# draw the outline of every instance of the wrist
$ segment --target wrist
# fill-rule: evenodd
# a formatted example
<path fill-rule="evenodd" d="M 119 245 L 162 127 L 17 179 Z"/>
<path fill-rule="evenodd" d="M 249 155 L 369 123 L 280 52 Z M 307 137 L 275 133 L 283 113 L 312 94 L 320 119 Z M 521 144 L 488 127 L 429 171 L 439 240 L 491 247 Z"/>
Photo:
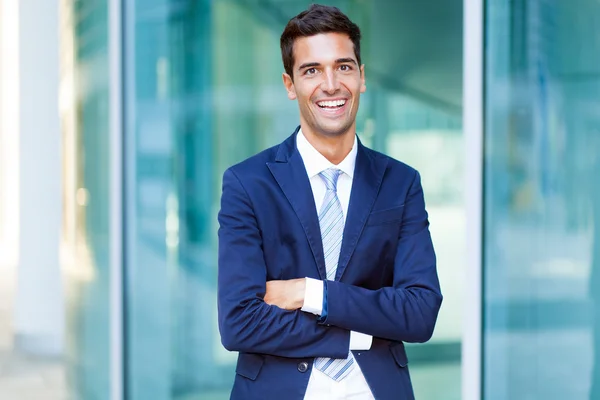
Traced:
<path fill-rule="evenodd" d="M 304 278 L 300 278 L 296 280 L 295 297 L 295 304 L 294 304 L 297 309 L 301 309 L 303 307 L 304 303 L 306 287 L 306 279 Z"/>

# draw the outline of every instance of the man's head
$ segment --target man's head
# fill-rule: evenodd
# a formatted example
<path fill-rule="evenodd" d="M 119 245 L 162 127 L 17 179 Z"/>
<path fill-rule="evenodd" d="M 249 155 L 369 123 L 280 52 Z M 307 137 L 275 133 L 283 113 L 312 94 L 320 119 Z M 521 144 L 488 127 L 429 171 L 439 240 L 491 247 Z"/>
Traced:
<path fill-rule="evenodd" d="M 359 27 L 337 8 L 323 5 L 313 4 L 309 9 L 302 12 L 289 21 L 282 34 L 280 40 L 280 44 L 284 68 L 287 74 L 293 79 L 294 51 L 294 41 L 298 38 L 312 36 L 324 33 L 341 33 L 346 34 L 353 44 L 354 48 L 354 54 L 359 65 L 361 65 L 360 47 L 361 33 Z"/>
<path fill-rule="evenodd" d="M 312 133 L 332 137 L 341 135 L 354 129 L 360 94 L 366 90 L 364 78 L 364 68 L 361 64 L 360 53 L 360 28 L 337 8 L 318 5 L 312 5 L 308 10 L 301 13 L 289 21 L 281 37 L 280 43 L 285 71 L 283 78 L 289 99 L 298 99 L 302 127 Z"/>

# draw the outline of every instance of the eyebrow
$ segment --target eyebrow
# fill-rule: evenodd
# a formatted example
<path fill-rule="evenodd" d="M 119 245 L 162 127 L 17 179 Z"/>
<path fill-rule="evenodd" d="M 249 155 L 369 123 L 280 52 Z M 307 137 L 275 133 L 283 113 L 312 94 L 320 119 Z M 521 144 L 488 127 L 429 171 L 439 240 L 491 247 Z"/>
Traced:
<path fill-rule="evenodd" d="M 311 68 L 320 66 L 321 64 L 317 62 L 308 62 L 310 63 L 305 63 L 299 66 L 298 71 L 308 68 Z M 351 63 L 357 66 L 357 62 L 352 58 L 340 58 L 336 60 L 335 61 L 336 64 Z"/>
<path fill-rule="evenodd" d="M 351 63 L 357 65 L 357 61 L 352 58 L 339 58 L 341 59 L 337 59 L 336 62 L 338 64 L 347 63 Z"/>
<path fill-rule="evenodd" d="M 305 63 L 299 66 L 298 70 L 300 70 L 308 68 L 317 67 L 321 65 L 320 63 L 314 62 L 308 62 L 310 63 Z"/>

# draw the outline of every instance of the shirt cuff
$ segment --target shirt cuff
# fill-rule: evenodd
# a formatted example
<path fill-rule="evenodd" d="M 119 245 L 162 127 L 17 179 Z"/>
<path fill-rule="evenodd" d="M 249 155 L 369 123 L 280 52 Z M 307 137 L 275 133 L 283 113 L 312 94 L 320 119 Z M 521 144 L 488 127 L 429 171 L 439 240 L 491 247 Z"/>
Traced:
<path fill-rule="evenodd" d="M 372 343 L 372 336 L 354 331 L 350 331 L 350 341 L 349 350 L 370 350 Z"/>
<path fill-rule="evenodd" d="M 306 280 L 304 299 L 303 305 L 301 309 L 302 311 L 310 313 L 317 315 L 321 315 L 323 308 L 323 281 L 311 278 L 305 278 Z"/>

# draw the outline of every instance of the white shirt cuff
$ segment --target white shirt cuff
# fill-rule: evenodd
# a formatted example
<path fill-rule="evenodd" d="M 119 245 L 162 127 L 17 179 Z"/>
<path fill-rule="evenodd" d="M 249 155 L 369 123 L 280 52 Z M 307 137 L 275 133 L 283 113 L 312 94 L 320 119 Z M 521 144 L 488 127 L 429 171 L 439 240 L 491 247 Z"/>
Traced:
<path fill-rule="evenodd" d="M 372 336 L 354 331 L 350 331 L 350 341 L 349 350 L 370 350 L 372 343 Z"/>
<path fill-rule="evenodd" d="M 311 278 L 305 278 L 306 280 L 304 299 L 303 305 L 301 309 L 302 311 L 310 313 L 317 315 L 321 315 L 323 306 L 323 281 Z"/>

